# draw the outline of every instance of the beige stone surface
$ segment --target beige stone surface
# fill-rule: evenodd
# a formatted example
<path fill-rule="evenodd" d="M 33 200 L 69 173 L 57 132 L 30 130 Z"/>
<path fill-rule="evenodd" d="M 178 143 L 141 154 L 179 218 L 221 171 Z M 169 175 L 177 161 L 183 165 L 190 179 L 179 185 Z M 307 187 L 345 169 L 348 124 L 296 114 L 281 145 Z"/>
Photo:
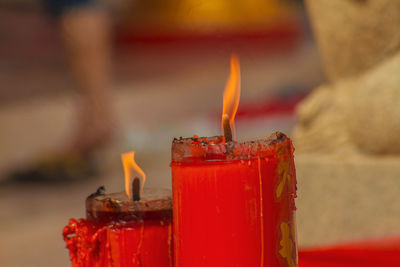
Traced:
<path fill-rule="evenodd" d="M 328 78 L 332 81 L 358 74 L 363 72 L 389 57 L 400 49 L 400 31 L 398 30 L 400 23 L 400 0 L 306 0 L 307 7 L 314 32 Z"/>
<path fill-rule="evenodd" d="M 299 244 L 306 246 L 370 238 L 393 235 L 400 235 L 400 203 L 398 199 L 400 192 L 400 157 L 378 157 L 348 158 L 340 156 L 295 153 L 295 159 L 298 183 L 297 216 L 297 224 Z"/>

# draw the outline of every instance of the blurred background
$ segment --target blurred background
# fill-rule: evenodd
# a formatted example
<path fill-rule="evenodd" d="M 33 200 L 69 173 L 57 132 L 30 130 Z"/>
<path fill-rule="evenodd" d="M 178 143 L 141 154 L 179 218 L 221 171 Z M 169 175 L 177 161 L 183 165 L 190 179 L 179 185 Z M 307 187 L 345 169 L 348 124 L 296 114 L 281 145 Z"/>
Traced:
<path fill-rule="evenodd" d="M 67 250 L 60 233 L 71 217 L 84 217 L 84 200 L 102 184 L 108 192 L 122 191 L 124 182 L 120 153 L 135 149 L 137 162 L 147 174 L 146 187 L 170 187 L 170 148 L 173 137 L 198 135 L 211 136 L 220 134 L 220 117 L 222 106 L 222 94 L 229 71 L 229 57 L 234 52 L 240 57 L 242 78 L 242 95 L 236 121 L 237 140 L 261 139 L 278 129 L 290 135 L 296 122 L 295 107 L 312 89 L 326 80 L 302 1 L 290 0 L 236 0 L 170 0 L 66 1 L 0 0 L 0 210 L 0 266 L 70 266 Z M 340 202 L 322 202 L 328 188 L 340 188 L 341 179 L 336 183 L 329 178 L 348 172 L 338 160 L 327 170 L 311 159 L 299 156 L 298 169 L 299 189 L 298 213 L 300 246 L 315 245 L 368 236 L 376 226 L 362 227 L 357 223 L 366 219 L 363 213 L 352 225 L 347 216 L 352 209 L 337 213 L 355 200 L 350 197 Z M 316 185 L 306 178 L 308 174 L 329 183 Z M 381 225 L 377 234 L 386 233 Z M 344 194 L 353 195 L 348 189 Z M 330 159 L 321 165 L 330 164 Z"/>

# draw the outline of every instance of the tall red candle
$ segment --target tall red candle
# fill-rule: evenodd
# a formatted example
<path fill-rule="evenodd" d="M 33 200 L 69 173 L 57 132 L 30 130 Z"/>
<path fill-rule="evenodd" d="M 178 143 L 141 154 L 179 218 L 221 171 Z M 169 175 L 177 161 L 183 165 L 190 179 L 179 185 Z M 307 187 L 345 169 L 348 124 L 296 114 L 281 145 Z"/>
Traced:
<path fill-rule="evenodd" d="M 247 267 L 260 267 L 297 266 L 297 256 L 295 222 L 295 212 L 296 182 L 292 141 L 281 133 L 277 133 L 261 141 L 240 143 L 234 142 L 225 142 L 225 137 L 174 139 L 172 147 L 172 160 L 171 164 L 173 184 L 174 256 L 175 267 L 230 267 L 234 266 Z"/>

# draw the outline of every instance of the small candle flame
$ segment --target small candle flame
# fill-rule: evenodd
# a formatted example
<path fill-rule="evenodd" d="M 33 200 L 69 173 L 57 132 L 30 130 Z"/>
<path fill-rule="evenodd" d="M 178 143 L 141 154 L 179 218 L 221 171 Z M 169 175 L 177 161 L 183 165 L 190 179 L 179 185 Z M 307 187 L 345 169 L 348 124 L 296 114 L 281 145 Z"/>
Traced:
<path fill-rule="evenodd" d="M 137 177 L 141 180 L 141 185 L 140 192 L 142 192 L 146 178 L 146 176 L 144 172 L 136 163 L 134 158 L 135 154 L 134 150 L 133 152 L 122 153 L 121 156 L 122 161 L 124 169 L 125 181 L 125 192 L 129 199 L 133 199 L 132 192 L 132 183 L 134 178 Z"/>
<path fill-rule="evenodd" d="M 229 121 L 229 125 L 233 135 L 235 134 L 235 130 L 234 121 L 235 117 L 238 107 L 240 99 L 241 81 L 240 83 L 241 78 L 240 73 L 240 66 L 238 57 L 234 54 L 232 54 L 230 62 L 231 69 L 230 74 L 225 87 L 223 97 L 223 102 L 222 123 L 222 128 L 224 131 L 226 137 L 226 130 L 228 125 L 227 121 Z"/>

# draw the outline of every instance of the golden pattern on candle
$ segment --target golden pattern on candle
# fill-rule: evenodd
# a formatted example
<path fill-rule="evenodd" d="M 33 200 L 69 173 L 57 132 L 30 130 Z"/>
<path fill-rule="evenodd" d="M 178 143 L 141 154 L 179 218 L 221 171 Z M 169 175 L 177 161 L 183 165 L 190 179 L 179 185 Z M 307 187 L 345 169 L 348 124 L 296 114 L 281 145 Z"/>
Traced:
<path fill-rule="evenodd" d="M 279 198 L 280 198 L 282 194 L 287 180 L 289 184 L 290 183 L 291 177 L 289 170 L 290 165 L 289 164 L 289 160 L 285 159 L 280 159 L 277 168 L 277 173 L 280 180 L 276 189 L 276 197 Z"/>
<path fill-rule="evenodd" d="M 125 179 L 125 192 L 127 196 L 131 199 L 132 199 L 132 183 L 134 178 L 137 177 L 142 180 L 141 181 L 141 187 L 140 192 L 144 191 L 143 190 L 143 188 L 146 178 L 146 176 L 144 172 L 136 163 L 134 157 L 136 152 L 132 151 L 131 152 L 123 153 L 122 152 L 121 157 L 124 169 Z M 136 176 L 132 174 L 136 172 Z"/>
<path fill-rule="evenodd" d="M 288 223 L 284 222 L 282 222 L 280 226 L 281 234 L 281 239 L 280 243 L 281 249 L 279 250 L 279 254 L 286 260 L 288 267 L 295 267 L 294 250 L 295 249 L 293 241 L 291 237 L 291 228 Z"/>

